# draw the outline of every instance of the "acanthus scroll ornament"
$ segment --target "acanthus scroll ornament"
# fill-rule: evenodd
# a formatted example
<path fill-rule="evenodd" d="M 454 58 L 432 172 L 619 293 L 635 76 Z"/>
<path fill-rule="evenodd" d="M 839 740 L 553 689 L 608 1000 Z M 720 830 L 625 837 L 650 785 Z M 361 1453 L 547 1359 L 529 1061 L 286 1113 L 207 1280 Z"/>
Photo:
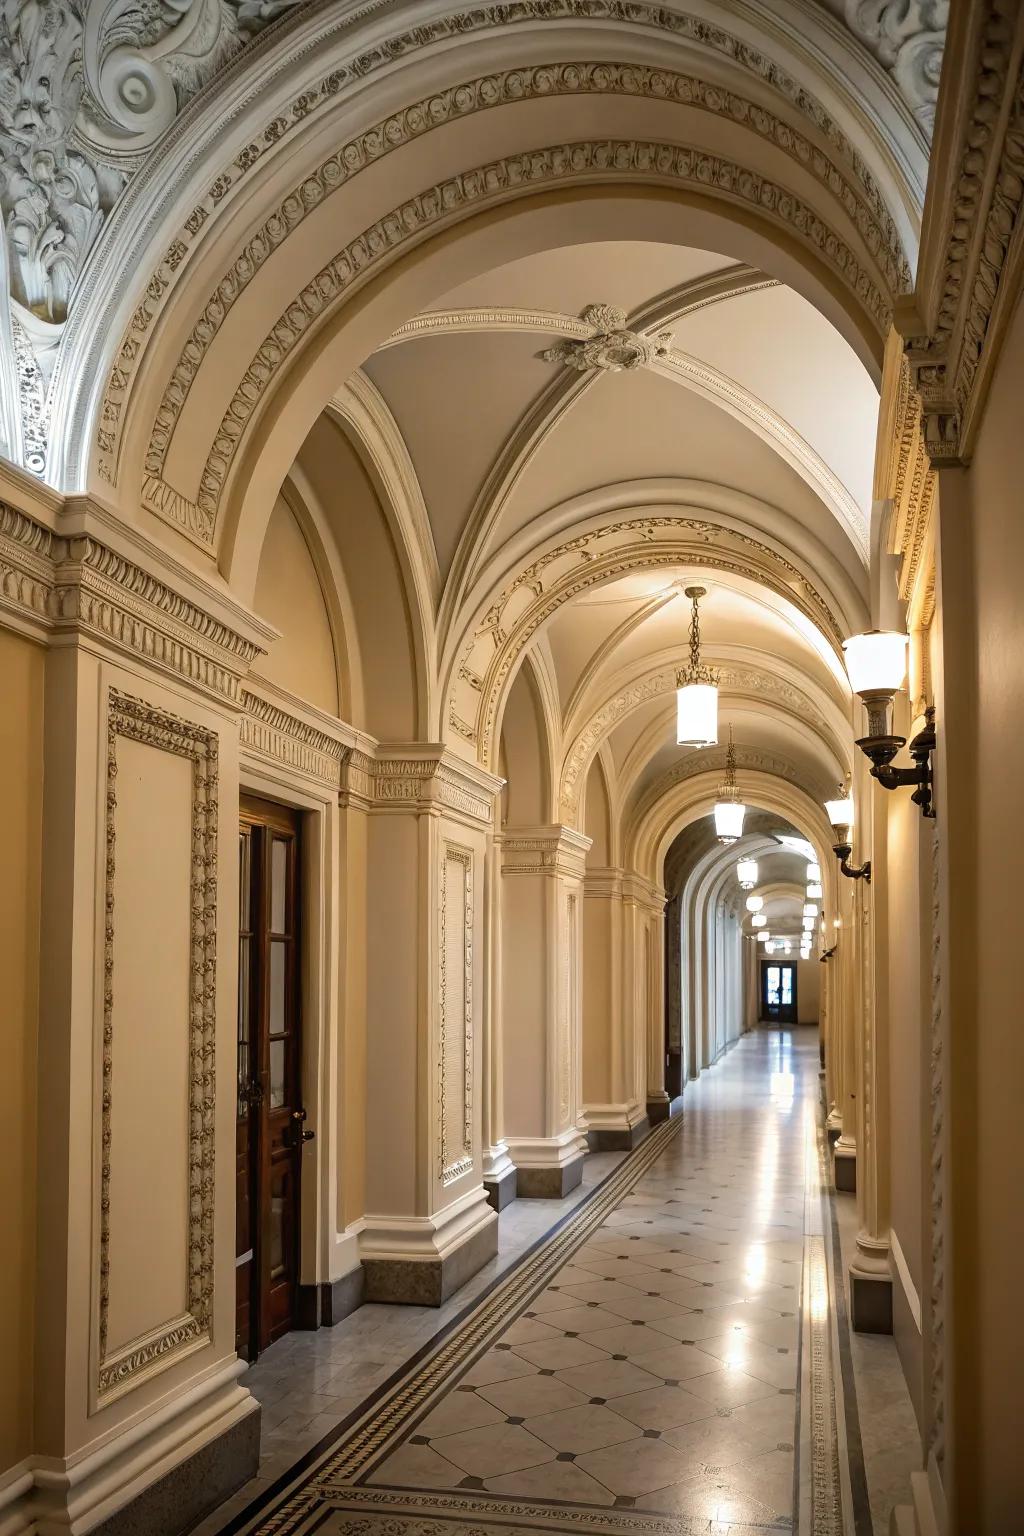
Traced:
<path fill-rule="evenodd" d="M 629 329 L 626 324 L 626 312 L 617 306 L 606 304 L 591 304 L 583 310 L 580 317 L 584 324 L 592 327 L 592 335 L 585 340 L 565 339 L 542 351 L 540 355 L 542 360 L 566 366 L 579 372 L 602 371 L 615 372 L 630 371 L 649 366 L 670 353 L 673 337 L 669 331 L 651 335 Z"/>

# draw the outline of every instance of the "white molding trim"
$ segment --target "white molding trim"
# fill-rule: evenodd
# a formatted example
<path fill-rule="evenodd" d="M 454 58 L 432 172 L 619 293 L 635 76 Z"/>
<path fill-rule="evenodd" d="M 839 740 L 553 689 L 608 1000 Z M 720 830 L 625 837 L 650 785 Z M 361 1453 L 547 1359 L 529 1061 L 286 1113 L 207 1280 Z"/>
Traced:
<path fill-rule="evenodd" d="M 489 1203 L 482 1184 L 478 1184 L 440 1211 L 425 1217 L 396 1217 L 384 1214 L 368 1214 L 358 1223 L 360 1260 L 405 1261 L 434 1261 L 444 1258 L 498 1218 Z"/>
<path fill-rule="evenodd" d="M 585 1135 L 577 1127 L 572 1127 L 553 1137 L 521 1138 L 505 1136 L 510 1156 L 517 1168 L 532 1169 L 561 1168 L 576 1161 L 578 1157 L 588 1151 Z"/>
<path fill-rule="evenodd" d="M 922 1333 L 922 1313 L 920 1297 L 914 1284 L 896 1231 L 893 1227 L 889 1233 L 890 1249 L 900 1281 L 904 1293 L 918 1332 Z"/>

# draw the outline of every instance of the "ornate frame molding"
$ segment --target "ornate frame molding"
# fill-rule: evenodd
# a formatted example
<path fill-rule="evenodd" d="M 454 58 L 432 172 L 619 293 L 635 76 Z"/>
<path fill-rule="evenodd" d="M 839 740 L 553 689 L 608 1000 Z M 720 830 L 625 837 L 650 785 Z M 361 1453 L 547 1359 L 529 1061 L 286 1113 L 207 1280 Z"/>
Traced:
<path fill-rule="evenodd" d="M 106 758 L 104 974 L 99 1225 L 97 1394 L 102 1404 L 210 1341 L 214 1287 L 214 1223 L 216 972 L 218 796 L 218 738 L 215 732 L 158 709 L 143 700 L 109 688 L 107 701 Z M 192 767 L 191 985 L 188 1024 L 190 1070 L 188 1179 L 189 1211 L 187 1267 L 188 1305 L 183 1315 L 108 1353 L 115 952 L 115 902 L 117 742 L 120 737 L 189 759 Z"/>

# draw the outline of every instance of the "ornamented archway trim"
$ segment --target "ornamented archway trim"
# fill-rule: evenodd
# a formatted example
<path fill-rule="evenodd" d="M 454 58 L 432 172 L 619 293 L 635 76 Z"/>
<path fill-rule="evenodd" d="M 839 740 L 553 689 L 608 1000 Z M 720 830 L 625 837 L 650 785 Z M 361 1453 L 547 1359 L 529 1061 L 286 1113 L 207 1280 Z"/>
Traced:
<path fill-rule="evenodd" d="M 652 699 L 667 696 L 676 689 L 678 668 L 673 666 L 659 669 L 621 689 L 601 707 L 575 739 L 564 761 L 559 790 L 562 820 L 572 824 L 579 804 L 580 792 L 587 770 L 600 743 L 623 718 Z M 832 750 L 837 750 L 828 723 L 807 694 L 787 681 L 755 666 L 716 665 L 722 693 L 767 699 L 777 708 L 795 715 L 813 727 Z M 693 755 L 700 758 L 702 769 L 708 767 L 707 751 Z"/>
<path fill-rule="evenodd" d="M 633 26 L 664 33 L 708 51 L 754 77 L 760 89 L 766 84 L 820 136 L 852 175 L 800 132 L 761 103 L 697 77 L 644 66 L 588 62 L 524 67 L 497 72 L 437 92 L 372 127 L 304 177 L 221 280 L 197 329 L 202 335 L 219 306 L 229 307 L 247 280 L 245 270 L 265 260 L 275 229 L 286 236 L 324 196 L 367 164 L 434 127 L 490 106 L 537 97 L 598 91 L 681 100 L 689 106 L 726 115 L 770 141 L 838 199 L 880 263 L 892 295 L 910 288 L 910 267 L 894 220 L 867 164 L 821 103 L 775 62 L 744 41 L 694 16 L 673 14 L 660 6 L 636 3 L 624 9 L 605 0 L 522 0 L 514 6 L 480 7 L 468 17 L 437 18 L 331 70 L 314 90 L 305 89 L 216 174 L 166 249 L 126 330 L 104 391 L 97 428 L 98 474 L 115 481 L 124 410 L 148 334 L 224 200 L 236 195 L 242 182 L 300 126 L 305 127 L 352 87 L 409 53 L 451 36 L 462 36 L 513 21 L 626 20 Z"/>
<path fill-rule="evenodd" d="M 490 763 L 497 749 L 497 723 L 504 693 L 521 653 L 538 629 L 566 602 L 594 586 L 641 567 L 647 570 L 684 565 L 723 572 L 756 582 L 796 606 L 839 652 L 844 632 L 826 601 L 792 562 L 762 541 L 708 520 L 688 517 L 651 516 L 612 523 L 564 542 L 532 560 L 492 599 L 466 641 L 461 646 L 447 686 L 446 733 L 472 743 L 481 762 Z"/>

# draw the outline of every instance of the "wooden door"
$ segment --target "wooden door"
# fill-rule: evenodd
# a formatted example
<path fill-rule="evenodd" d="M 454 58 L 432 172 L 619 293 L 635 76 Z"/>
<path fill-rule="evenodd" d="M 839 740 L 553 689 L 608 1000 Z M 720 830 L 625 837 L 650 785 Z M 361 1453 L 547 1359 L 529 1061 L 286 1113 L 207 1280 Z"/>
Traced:
<path fill-rule="evenodd" d="M 298 816 L 273 803 L 244 797 L 240 809 L 238 1064 L 236 1139 L 236 1348 L 249 1360 L 294 1325 L 298 1298 L 301 1147 L 311 1134 L 305 1131 L 302 1101 L 299 920 L 300 892 L 300 841 Z"/>
<path fill-rule="evenodd" d="M 764 960 L 761 966 L 761 1005 L 760 1016 L 762 1020 L 777 1023 L 795 1023 L 797 1019 L 797 969 L 795 963 Z"/>

